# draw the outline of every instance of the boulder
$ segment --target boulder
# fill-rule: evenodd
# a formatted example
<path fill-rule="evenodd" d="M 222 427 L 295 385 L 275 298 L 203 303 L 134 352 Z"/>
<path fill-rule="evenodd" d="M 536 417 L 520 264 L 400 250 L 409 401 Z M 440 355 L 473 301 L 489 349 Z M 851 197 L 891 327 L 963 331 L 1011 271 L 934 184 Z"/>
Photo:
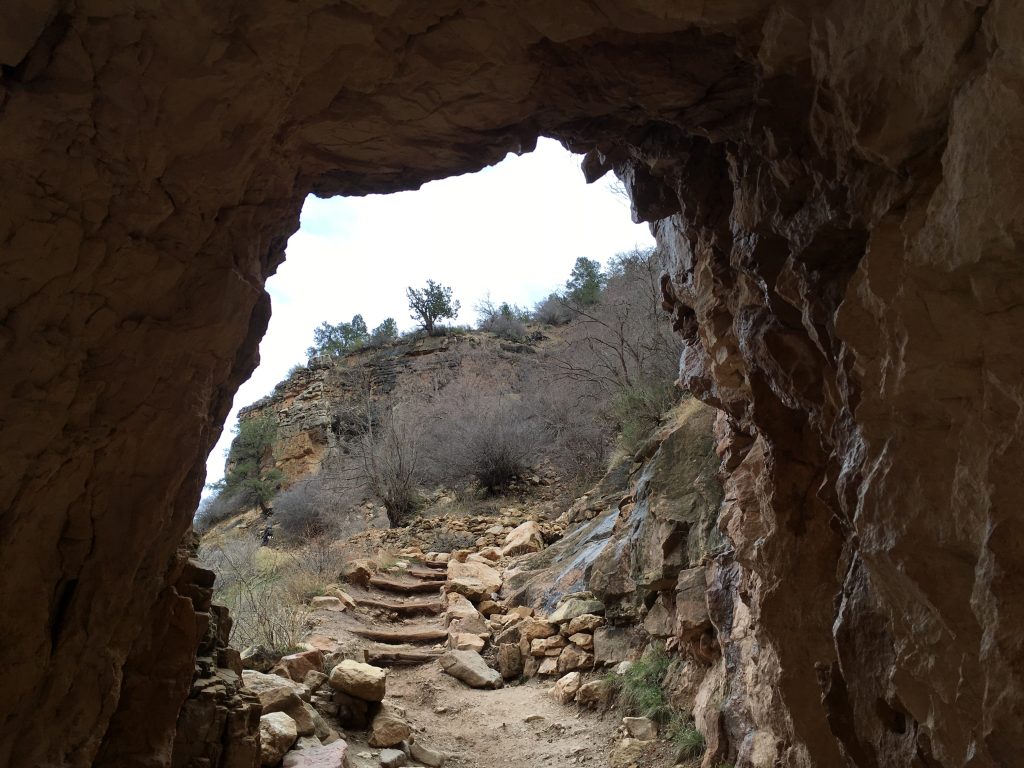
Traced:
<path fill-rule="evenodd" d="M 259 729 L 260 733 L 260 744 L 261 764 L 262 768 L 270 768 L 278 764 L 286 753 L 298 739 L 298 734 L 295 721 L 289 716 L 282 712 L 274 712 L 261 716 Z"/>
<path fill-rule="evenodd" d="M 628 658 L 632 636 L 631 632 L 623 627 L 599 627 L 594 633 L 594 655 L 596 664 L 601 665 L 616 664 Z"/>
<path fill-rule="evenodd" d="M 575 670 L 582 669 L 591 669 L 594 665 L 594 655 L 575 645 L 569 645 L 563 649 L 557 659 L 557 671 L 562 674 Z"/>
<path fill-rule="evenodd" d="M 524 673 L 524 667 L 522 654 L 517 644 L 507 643 L 498 647 L 496 661 L 497 659 L 498 668 L 503 679 L 508 680 L 517 678 Z"/>
<path fill-rule="evenodd" d="M 668 638 L 674 635 L 676 618 L 674 612 L 674 605 L 670 606 L 666 604 L 664 594 L 660 594 L 646 614 L 643 623 L 644 630 L 653 637 Z"/>
<path fill-rule="evenodd" d="M 311 694 L 315 693 L 328 681 L 328 676 L 321 671 L 317 670 L 310 670 L 303 679 L 302 683 L 309 689 Z"/>
<path fill-rule="evenodd" d="M 527 618 L 517 624 L 518 630 L 520 637 L 530 643 L 535 639 L 551 637 L 558 633 L 557 627 L 552 623 L 543 619 Z"/>
<path fill-rule="evenodd" d="M 244 686 L 256 694 L 265 711 L 281 711 L 280 702 L 288 699 L 289 693 L 301 699 L 308 697 L 308 689 L 286 677 L 274 674 L 266 674 L 251 670 L 244 670 L 242 676 Z"/>
<path fill-rule="evenodd" d="M 240 656 L 241 663 L 244 670 L 251 670 L 263 673 L 269 672 L 276 662 L 276 656 L 262 646 L 252 646 L 243 650 Z"/>
<path fill-rule="evenodd" d="M 611 685 L 603 679 L 587 682 L 582 685 L 577 693 L 576 698 L 577 703 L 583 706 L 591 708 L 604 708 L 610 705 L 613 691 Z"/>
<path fill-rule="evenodd" d="M 323 666 L 323 654 L 318 650 L 312 650 L 281 657 L 276 668 L 283 671 L 288 678 L 296 682 L 302 683 L 309 672 L 322 672 Z"/>
<path fill-rule="evenodd" d="M 474 616 L 463 618 L 453 619 L 449 624 L 449 631 L 456 633 L 465 633 L 476 634 L 485 637 L 490 637 L 490 629 L 482 616 L 478 612 Z"/>
<path fill-rule="evenodd" d="M 349 583 L 361 586 L 366 586 L 371 578 L 377 570 L 377 565 L 375 561 L 368 559 L 360 559 L 347 562 L 342 568 L 340 575 L 341 579 Z"/>
<path fill-rule="evenodd" d="M 347 768 L 349 764 L 349 751 L 347 743 L 340 739 L 336 739 L 329 744 L 321 746 L 315 746 L 286 754 L 282 764 L 282 768 Z"/>
<path fill-rule="evenodd" d="M 323 595 L 311 597 L 310 604 L 311 608 L 315 610 L 325 610 L 337 612 L 345 611 L 348 607 L 338 597 Z"/>
<path fill-rule="evenodd" d="M 293 746 L 292 750 L 301 750 L 314 748 L 322 746 L 322 742 L 314 736 L 301 736 L 301 734 Z"/>
<path fill-rule="evenodd" d="M 622 722 L 630 736 L 641 741 L 650 741 L 657 738 L 657 725 L 650 718 L 644 717 L 624 717 Z"/>
<path fill-rule="evenodd" d="M 404 751 L 393 749 L 383 749 L 380 753 L 379 757 L 381 768 L 398 768 L 407 765 L 407 757 Z"/>
<path fill-rule="evenodd" d="M 508 614 L 517 616 L 521 618 L 527 618 L 533 616 L 534 612 L 533 608 L 529 606 L 516 606 L 508 610 Z"/>
<path fill-rule="evenodd" d="M 567 625 L 563 627 L 563 633 L 569 635 L 585 632 L 591 634 L 598 628 L 605 625 L 606 621 L 603 617 L 593 614 L 582 614 L 572 619 Z"/>
<path fill-rule="evenodd" d="M 481 601 L 477 607 L 479 611 L 484 617 L 491 618 L 496 614 L 501 614 L 501 606 L 493 600 L 486 599 Z"/>
<path fill-rule="evenodd" d="M 482 652 L 485 646 L 485 642 L 479 635 L 463 632 L 453 632 L 449 634 L 449 647 L 458 650 L 465 650 L 474 651 L 478 653 Z"/>
<path fill-rule="evenodd" d="M 330 585 L 325 590 L 325 596 L 335 597 L 340 601 L 345 608 L 353 609 L 357 606 L 354 600 L 347 592 L 336 585 Z"/>
<path fill-rule="evenodd" d="M 537 675 L 549 676 L 558 673 L 557 658 L 549 656 L 542 659 L 537 669 Z"/>
<path fill-rule="evenodd" d="M 580 672 L 572 671 L 560 678 L 555 684 L 551 690 L 555 698 L 562 704 L 567 704 L 573 701 L 582 683 Z"/>
<path fill-rule="evenodd" d="M 593 635 L 586 633 L 575 633 L 577 634 L 570 635 L 568 639 L 570 643 L 572 643 L 586 650 L 592 649 L 593 645 Z"/>
<path fill-rule="evenodd" d="M 445 603 L 444 619 L 447 626 L 452 621 L 458 619 L 472 619 L 476 617 L 482 617 L 480 613 L 466 597 L 456 592 L 450 592 L 446 594 L 444 599 Z"/>
<path fill-rule="evenodd" d="M 404 720 L 394 708 L 385 705 L 372 720 L 368 741 L 369 745 L 373 747 L 392 747 L 398 745 L 410 737 L 411 731 L 409 724 Z"/>
<path fill-rule="evenodd" d="M 386 670 L 381 668 L 351 660 L 344 660 L 331 670 L 329 681 L 332 688 L 365 701 L 376 702 L 382 701 L 385 695 L 386 685 Z"/>
<path fill-rule="evenodd" d="M 443 670 L 448 674 L 474 688 L 501 688 L 503 683 L 502 675 L 497 671 L 489 667 L 484 660 L 478 653 L 471 651 L 452 650 L 441 656 L 439 661 Z"/>
<path fill-rule="evenodd" d="M 604 604 L 593 598 L 572 598 L 561 603 L 549 617 L 548 621 L 557 624 L 561 624 L 569 622 L 573 619 L 586 614 L 603 614 L 605 610 Z"/>
<path fill-rule="evenodd" d="M 459 593 L 476 602 L 488 598 L 500 590 L 503 581 L 497 571 L 487 565 L 477 562 L 465 562 L 449 561 L 447 568 L 447 582 L 445 586 L 446 591 Z"/>
<path fill-rule="evenodd" d="M 539 657 L 548 656 L 558 656 L 563 648 L 568 644 L 567 640 L 559 635 L 555 635 L 547 638 L 540 638 L 533 640 L 530 644 L 530 655 Z"/>
<path fill-rule="evenodd" d="M 443 768 L 448 756 L 437 750 L 432 749 L 418 742 L 413 742 L 410 746 L 410 753 L 412 758 L 429 768 Z"/>
<path fill-rule="evenodd" d="M 500 553 L 505 556 L 515 556 L 540 551 L 544 546 L 542 533 L 539 525 L 534 521 L 527 521 L 515 528 L 506 537 Z"/>

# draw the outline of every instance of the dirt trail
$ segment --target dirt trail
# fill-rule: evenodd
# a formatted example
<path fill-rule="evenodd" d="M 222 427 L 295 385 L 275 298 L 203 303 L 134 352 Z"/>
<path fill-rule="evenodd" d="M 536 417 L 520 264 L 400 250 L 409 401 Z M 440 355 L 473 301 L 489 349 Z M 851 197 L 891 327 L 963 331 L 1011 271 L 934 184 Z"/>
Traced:
<path fill-rule="evenodd" d="M 436 659 L 423 664 L 389 667 L 386 700 L 402 710 L 417 742 L 448 755 L 448 768 L 545 768 L 578 765 L 607 766 L 610 753 L 619 740 L 620 715 L 615 712 L 599 713 L 559 703 L 548 691 L 555 679 L 534 678 L 520 684 L 515 681 L 500 690 L 475 690 L 444 673 Z M 417 601 L 436 597 L 417 590 L 404 595 L 382 590 L 380 583 L 347 588 L 360 606 L 344 612 L 316 611 L 314 636 L 325 650 L 339 650 L 351 657 L 362 658 L 362 651 L 428 651 L 439 654 L 445 649 L 444 641 L 394 645 L 359 636 L 359 631 L 394 632 L 438 631 L 445 626 L 438 612 L 408 615 L 367 607 L 365 601 Z M 352 768 L 380 768 L 379 751 L 367 745 L 365 732 L 345 730 L 343 737 L 350 743 Z M 652 743 L 650 751 L 637 765 L 672 765 L 664 753 L 667 748 Z M 396 573 L 388 578 L 416 581 L 407 574 Z"/>
<path fill-rule="evenodd" d="M 441 671 L 437 662 L 423 666 L 392 669 L 388 678 L 388 699 L 404 709 L 418 741 L 450 755 L 447 765 L 453 768 L 534 768 L 569 765 L 606 765 L 606 757 L 615 741 L 618 718 L 610 714 L 602 716 L 560 704 L 546 692 L 551 683 L 536 680 L 495 690 L 470 689 Z M 379 768 L 379 763 L 366 743 L 349 736 L 354 753 L 353 768 Z"/>

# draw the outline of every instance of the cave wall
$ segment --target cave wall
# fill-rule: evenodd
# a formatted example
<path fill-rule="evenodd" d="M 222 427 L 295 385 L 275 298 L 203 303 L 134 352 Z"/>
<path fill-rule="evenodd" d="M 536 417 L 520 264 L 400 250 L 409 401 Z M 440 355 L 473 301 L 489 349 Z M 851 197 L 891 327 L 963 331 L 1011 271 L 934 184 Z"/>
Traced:
<path fill-rule="evenodd" d="M 0 660 L 7 671 L 0 709 L 0 764 L 88 766 L 136 721 L 166 745 L 168 724 L 117 706 L 143 688 L 150 665 L 134 661 L 167 629 L 166 598 L 212 447 L 238 384 L 252 371 L 270 312 L 262 284 L 279 264 L 305 194 L 368 194 L 414 188 L 429 179 L 476 170 L 549 134 L 584 153 L 588 179 L 614 169 L 668 252 L 666 304 L 689 343 L 682 362 L 683 384 L 729 414 L 732 442 L 725 463 L 736 472 L 723 525 L 733 540 L 763 685 L 779 687 L 780 699 L 763 712 L 781 765 L 1009 765 L 1021 736 L 1021 554 L 1022 270 L 1018 254 L 1024 217 L 1016 182 L 1024 177 L 1024 17 L 1020 1 L 834 2 L 611 0 L 548 2 L 255 0 L 212 3 L 147 0 L 12 0 L 0 12 L 0 374 L 0 563 Z M 138 763 L 167 764 L 157 749 Z"/>

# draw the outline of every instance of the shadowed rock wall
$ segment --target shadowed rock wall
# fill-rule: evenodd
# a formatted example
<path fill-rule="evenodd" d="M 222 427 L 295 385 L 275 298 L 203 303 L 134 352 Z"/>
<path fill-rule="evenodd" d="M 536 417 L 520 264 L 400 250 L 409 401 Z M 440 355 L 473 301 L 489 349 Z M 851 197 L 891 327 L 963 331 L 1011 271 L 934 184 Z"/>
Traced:
<path fill-rule="evenodd" d="M 614 168 L 671 256 L 665 301 L 687 341 L 682 380 L 731 416 L 725 528 L 732 538 L 762 682 L 782 695 L 764 708 L 781 765 L 1010 765 L 1022 738 L 1021 615 L 1022 309 L 1020 178 L 1024 178 L 1024 18 L 1020 2 L 675 2 L 652 0 L 573 2 L 351 2 L 256 0 L 245 2 L 12 1 L 0 11 L 0 456 L 0 535 L 3 696 L 0 706 L 0 764 L 89 765 L 98 752 L 115 756 L 134 711 L 115 713 L 145 681 L 150 666 L 131 661 L 167 630 L 165 591 L 177 580 L 175 552 L 199 495 L 204 463 L 239 383 L 251 372 L 270 309 L 262 284 L 279 264 L 305 194 L 362 194 L 413 188 L 429 179 L 475 170 L 550 134 L 583 152 L 589 178 Z M 169 750 L 169 723 L 140 711 L 135 722 Z"/>

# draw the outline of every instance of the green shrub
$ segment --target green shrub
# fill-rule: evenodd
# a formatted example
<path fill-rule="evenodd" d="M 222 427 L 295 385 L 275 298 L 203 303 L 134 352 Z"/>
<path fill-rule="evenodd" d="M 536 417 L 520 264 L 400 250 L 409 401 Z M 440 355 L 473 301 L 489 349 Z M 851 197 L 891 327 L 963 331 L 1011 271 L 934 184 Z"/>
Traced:
<path fill-rule="evenodd" d="M 705 750 L 705 743 L 703 735 L 697 729 L 693 723 L 677 717 L 672 720 L 669 729 L 669 736 L 677 748 L 676 759 L 678 761 L 702 756 Z"/>
<path fill-rule="evenodd" d="M 662 687 L 662 683 L 670 665 L 671 661 L 662 644 L 653 644 L 641 659 L 633 663 L 627 672 L 621 676 L 613 674 L 607 679 L 617 690 L 617 703 L 626 715 L 647 717 L 659 722 L 666 722 L 672 713 Z"/>

